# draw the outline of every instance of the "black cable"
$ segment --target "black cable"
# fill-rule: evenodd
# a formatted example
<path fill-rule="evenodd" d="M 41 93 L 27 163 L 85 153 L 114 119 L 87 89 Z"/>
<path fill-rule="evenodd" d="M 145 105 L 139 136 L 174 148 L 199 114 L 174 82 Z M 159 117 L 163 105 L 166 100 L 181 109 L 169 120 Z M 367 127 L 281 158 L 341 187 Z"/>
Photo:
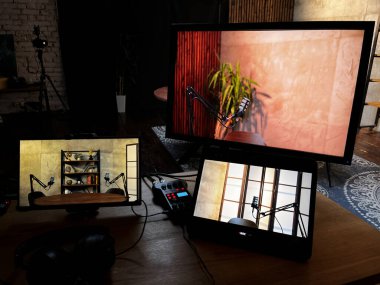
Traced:
<path fill-rule="evenodd" d="M 155 183 L 157 181 L 150 176 L 145 175 L 144 174 L 143 179 L 146 178 L 152 183 Z M 144 182 L 147 184 L 145 181 Z"/>
<path fill-rule="evenodd" d="M 180 178 L 185 177 L 183 178 L 189 177 L 193 177 L 197 176 L 197 173 L 193 174 L 183 175 L 176 175 L 164 173 L 151 173 L 150 176 L 154 176 L 158 175 L 172 178 Z"/>
<path fill-rule="evenodd" d="M 148 175 L 152 176 L 156 176 L 158 177 L 162 176 L 177 179 L 181 179 L 190 182 L 197 182 L 194 180 L 189 179 L 185 179 L 183 178 L 194 177 L 198 175 L 196 174 L 178 175 L 169 174 L 165 173 L 151 173 Z M 162 182 L 162 180 L 159 181 Z M 153 181 L 152 183 L 154 183 Z"/>
<path fill-rule="evenodd" d="M 282 233 L 283 235 L 284 233 L 283 229 L 277 217 L 276 216 L 275 214 L 274 217 L 276 220 L 281 229 Z"/>
<path fill-rule="evenodd" d="M 133 209 L 133 205 L 131 208 L 133 213 L 137 216 L 140 217 L 150 217 L 159 215 L 164 214 L 168 214 L 169 212 L 170 211 L 165 211 L 159 212 L 152 214 L 145 216 L 147 215 L 141 215 L 135 212 L 134 207 Z"/>
<path fill-rule="evenodd" d="M 153 175 L 156 176 L 159 180 L 159 182 L 164 182 L 164 179 L 158 174 Z"/>
<path fill-rule="evenodd" d="M 125 253 L 136 246 L 138 244 L 142 237 L 144 233 L 147 221 L 148 215 L 148 209 L 146 204 L 144 200 L 141 200 L 145 207 L 145 209 L 146 215 L 141 217 L 145 217 L 142 230 L 138 239 L 129 247 L 114 255 L 116 256 L 116 257 L 121 255 Z"/>
<path fill-rule="evenodd" d="M 252 208 L 252 212 L 251 213 L 254 220 L 258 219 L 257 218 L 257 216 L 254 216 L 254 209 L 256 208 Z M 259 214 L 258 208 L 257 210 L 258 214 Z"/>
<path fill-rule="evenodd" d="M 195 254 L 200 264 L 201 269 L 211 281 L 211 284 L 215 284 L 215 280 L 213 276 L 209 270 L 208 269 L 205 263 L 202 258 L 198 252 L 196 247 L 192 242 L 186 235 L 186 232 L 185 227 L 182 223 L 181 225 L 183 236 L 183 237 Z"/>

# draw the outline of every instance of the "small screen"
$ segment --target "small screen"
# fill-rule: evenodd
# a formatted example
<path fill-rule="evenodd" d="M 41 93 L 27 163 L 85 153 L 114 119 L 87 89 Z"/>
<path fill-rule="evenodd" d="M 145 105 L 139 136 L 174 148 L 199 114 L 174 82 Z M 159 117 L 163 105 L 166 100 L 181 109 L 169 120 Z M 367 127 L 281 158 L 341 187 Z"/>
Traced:
<path fill-rule="evenodd" d="M 307 238 L 309 234 L 309 218 L 311 214 L 312 180 L 312 173 L 307 172 L 268 167 L 252 164 L 244 164 L 211 160 L 204 160 L 203 169 L 200 179 L 196 203 L 194 212 L 194 216 L 220 222 L 236 224 L 261 230 L 270 231 L 303 238 Z"/>
<path fill-rule="evenodd" d="M 139 150 L 139 138 L 92 138 L 90 139 L 25 140 L 20 140 L 19 199 L 19 207 L 41 206 L 46 207 L 63 207 L 70 205 L 96 204 L 104 206 L 110 205 L 126 205 L 140 203 Z"/>
<path fill-rule="evenodd" d="M 181 192 L 177 193 L 177 195 L 179 198 L 183 197 L 188 196 L 188 193 L 186 192 Z"/>

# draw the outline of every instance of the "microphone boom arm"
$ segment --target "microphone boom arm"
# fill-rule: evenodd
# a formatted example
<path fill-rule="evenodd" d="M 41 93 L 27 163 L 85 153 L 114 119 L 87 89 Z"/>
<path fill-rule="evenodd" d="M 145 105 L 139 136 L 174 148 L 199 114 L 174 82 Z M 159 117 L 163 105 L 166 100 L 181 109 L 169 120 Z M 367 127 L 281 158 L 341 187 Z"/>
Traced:
<path fill-rule="evenodd" d="M 189 114 L 190 118 L 189 123 L 189 129 L 192 134 L 193 132 L 193 111 L 191 101 L 193 100 L 197 100 L 211 112 L 214 117 L 226 128 L 233 128 L 236 124 L 240 116 L 242 116 L 250 103 L 249 99 L 245 97 L 242 100 L 239 106 L 239 109 L 237 113 L 233 114 L 228 117 L 216 110 L 214 106 L 199 94 L 196 92 L 192 86 L 186 86 L 187 104 L 187 110 Z M 227 125 L 226 122 L 231 119 L 235 118 L 237 117 L 236 121 L 230 125 Z"/>
<path fill-rule="evenodd" d="M 284 205 L 277 208 L 273 208 L 267 211 L 263 212 L 259 212 L 259 214 L 263 217 L 273 214 L 277 212 L 286 210 L 290 208 L 294 207 L 296 213 L 300 219 L 300 221 L 299 226 L 302 237 L 307 237 L 307 235 L 304 223 L 303 222 L 302 216 L 299 210 L 299 206 L 298 203 L 289 203 L 291 204 Z"/>
<path fill-rule="evenodd" d="M 51 186 L 54 182 L 54 177 L 51 177 L 49 183 L 48 181 L 48 185 L 45 184 L 34 175 L 32 174 L 30 174 L 30 183 L 32 192 L 34 192 L 33 185 L 33 181 L 35 181 L 46 190 L 49 190 Z"/>
<path fill-rule="evenodd" d="M 109 173 L 106 173 L 105 179 L 107 184 L 110 185 L 111 185 L 117 181 L 121 176 L 123 180 L 124 191 L 125 189 L 126 195 L 127 193 L 128 195 L 126 182 L 125 175 L 123 172 L 121 173 L 113 179 L 110 182 L 109 179 Z"/>
<path fill-rule="evenodd" d="M 296 203 L 290 203 L 292 204 L 288 204 L 277 208 L 273 208 L 269 210 L 264 212 L 260 212 L 260 215 L 263 217 L 273 214 L 277 212 L 285 210 L 293 207 L 297 207 L 299 205 Z"/>

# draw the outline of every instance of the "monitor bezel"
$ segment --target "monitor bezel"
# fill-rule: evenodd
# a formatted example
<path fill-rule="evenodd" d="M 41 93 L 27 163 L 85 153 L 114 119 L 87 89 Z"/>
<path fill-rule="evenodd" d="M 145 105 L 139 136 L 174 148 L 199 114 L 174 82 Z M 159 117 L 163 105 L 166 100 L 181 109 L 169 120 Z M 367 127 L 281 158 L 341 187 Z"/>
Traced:
<path fill-rule="evenodd" d="M 373 34 L 374 28 L 374 21 L 306 21 L 302 22 L 281 22 L 259 23 L 232 23 L 210 24 L 189 23 L 181 24 L 176 23 L 171 25 L 170 38 L 170 49 L 167 108 L 166 129 L 166 137 L 174 139 L 187 141 L 202 145 L 217 145 L 223 147 L 230 147 L 245 150 L 252 150 L 270 154 L 283 154 L 303 158 L 308 158 L 320 161 L 350 165 L 352 160 L 357 132 L 359 127 L 365 101 L 368 85 L 368 69 L 372 47 Z M 183 31 L 247 31 L 252 30 L 256 31 L 275 30 L 321 30 L 363 30 L 364 34 L 359 66 L 356 85 L 352 102 L 352 107 L 350 116 L 344 153 L 341 157 L 322 153 L 317 153 L 274 147 L 257 145 L 238 142 L 218 140 L 218 139 L 202 137 L 176 133 L 173 129 L 173 114 L 174 90 L 174 82 L 177 46 L 177 33 Z"/>

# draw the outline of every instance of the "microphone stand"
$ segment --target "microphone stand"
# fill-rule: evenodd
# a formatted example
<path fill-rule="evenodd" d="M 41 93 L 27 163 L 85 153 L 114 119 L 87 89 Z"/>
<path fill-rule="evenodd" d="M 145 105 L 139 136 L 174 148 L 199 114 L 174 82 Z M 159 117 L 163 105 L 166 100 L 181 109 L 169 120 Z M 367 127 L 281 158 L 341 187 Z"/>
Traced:
<path fill-rule="evenodd" d="M 110 181 L 109 180 L 109 175 L 105 174 L 107 175 L 103 178 L 105 179 L 107 184 L 110 185 L 111 185 L 117 181 L 121 176 L 123 180 L 123 182 L 124 190 L 127 197 L 128 195 L 128 193 L 126 183 L 125 177 L 124 173 L 120 173 L 120 174 Z"/>
<path fill-rule="evenodd" d="M 291 204 L 284 205 L 277 208 L 273 208 L 267 211 L 263 212 L 259 212 L 259 211 L 257 207 L 256 208 L 260 215 L 260 216 L 264 217 L 270 215 L 271 215 L 277 212 L 286 210 L 290 208 L 294 207 L 295 211 L 299 218 L 301 222 L 300 227 L 300 231 L 303 238 L 306 237 L 307 237 L 306 231 L 302 218 L 302 216 L 299 210 L 299 206 L 298 203 L 289 203 Z"/>
<path fill-rule="evenodd" d="M 48 185 L 45 184 L 35 176 L 32 174 L 30 174 L 30 179 L 31 191 L 33 194 L 34 190 L 33 185 L 33 181 L 35 181 L 40 185 L 46 190 L 49 190 L 51 186 L 54 182 L 54 178 L 52 177 L 51 176 L 49 183 L 48 181 Z"/>

